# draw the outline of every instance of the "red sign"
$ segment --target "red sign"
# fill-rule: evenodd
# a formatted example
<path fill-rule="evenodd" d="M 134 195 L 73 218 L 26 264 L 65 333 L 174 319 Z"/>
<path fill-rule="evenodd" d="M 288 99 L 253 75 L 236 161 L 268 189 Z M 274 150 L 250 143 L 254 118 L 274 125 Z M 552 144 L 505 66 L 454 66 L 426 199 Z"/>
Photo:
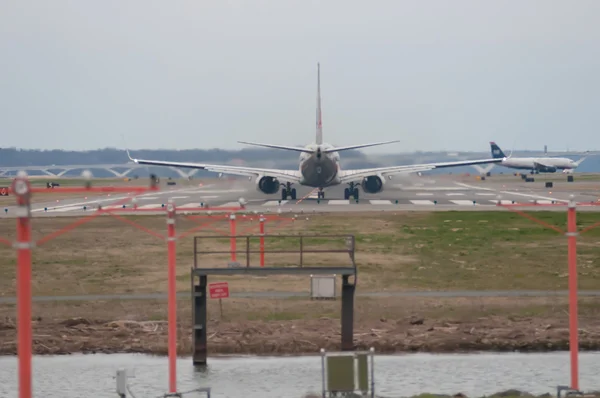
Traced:
<path fill-rule="evenodd" d="M 228 282 L 218 282 L 220 283 L 215 283 L 209 284 L 209 288 L 210 296 L 211 299 L 215 299 L 228 298 L 229 296 L 229 291 Z"/>
<path fill-rule="evenodd" d="M 0 196 L 9 196 L 9 191 L 8 187 L 0 187 Z"/>

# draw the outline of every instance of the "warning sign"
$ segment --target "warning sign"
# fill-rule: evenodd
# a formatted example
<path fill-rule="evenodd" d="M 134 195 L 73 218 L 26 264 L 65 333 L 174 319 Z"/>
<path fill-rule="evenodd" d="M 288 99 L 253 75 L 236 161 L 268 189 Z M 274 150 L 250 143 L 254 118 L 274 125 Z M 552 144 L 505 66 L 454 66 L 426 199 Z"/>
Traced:
<path fill-rule="evenodd" d="M 213 299 L 229 298 L 229 293 L 228 282 L 220 282 L 218 283 L 213 283 L 208 285 L 209 288 L 210 298 Z"/>
<path fill-rule="evenodd" d="M 9 188 L 7 187 L 0 187 L 0 196 L 9 196 Z"/>

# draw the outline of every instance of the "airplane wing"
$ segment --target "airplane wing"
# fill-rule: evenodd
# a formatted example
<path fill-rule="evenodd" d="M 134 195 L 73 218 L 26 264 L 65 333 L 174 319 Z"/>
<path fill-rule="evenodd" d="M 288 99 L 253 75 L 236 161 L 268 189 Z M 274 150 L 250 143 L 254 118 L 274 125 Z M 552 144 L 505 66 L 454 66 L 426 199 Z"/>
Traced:
<path fill-rule="evenodd" d="M 535 162 L 534 160 L 534 165 L 535 167 L 540 169 L 547 168 L 552 168 L 556 167 L 552 165 L 548 165 L 543 163 L 536 160 Z"/>
<path fill-rule="evenodd" d="M 367 177 L 375 175 L 380 175 L 384 177 L 395 174 L 404 173 L 412 173 L 426 171 L 441 168 L 462 166 L 495 163 L 500 163 L 505 159 L 501 158 L 496 158 L 494 159 L 486 159 L 466 161 L 446 162 L 423 164 L 396 166 L 392 166 L 376 168 L 363 169 L 345 170 L 340 171 L 340 175 L 341 183 L 345 183 L 361 181 Z"/>
<path fill-rule="evenodd" d="M 301 173 L 297 170 L 289 170 L 245 167 L 237 166 L 194 163 L 164 161 L 137 159 L 131 158 L 128 151 L 127 152 L 130 160 L 138 164 L 161 166 L 167 166 L 181 168 L 185 168 L 200 169 L 218 173 L 253 177 L 264 176 L 274 177 L 280 180 L 298 183 L 301 178 Z"/>

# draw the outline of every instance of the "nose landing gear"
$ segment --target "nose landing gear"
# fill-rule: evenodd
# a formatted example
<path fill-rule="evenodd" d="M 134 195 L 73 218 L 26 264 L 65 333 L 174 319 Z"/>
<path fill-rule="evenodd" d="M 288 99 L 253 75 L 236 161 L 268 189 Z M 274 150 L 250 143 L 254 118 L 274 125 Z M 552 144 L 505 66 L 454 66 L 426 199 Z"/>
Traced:
<path fill-rule="evenodd" d="M 346 200 L 350 199 L 351 195 L 356 200 L 360 199 L 359 198 L 359 191 L 357 186 L 358 185 L 353 182 L 352 182 L 348 184 L 350 188 L 345 188 L 344 193 L 344 199 Z"/>
<path fill-rule="evenodd" d="M 292 183 L 288 182 L 285 184 L 280 184 L 285 188 L 282 188 L 281 193 L 281 199 L 283 200 L 287 200 L 288 196 L 290 196 L 292 200 L 296 200 L 296 189 L 291 187 Z"/>

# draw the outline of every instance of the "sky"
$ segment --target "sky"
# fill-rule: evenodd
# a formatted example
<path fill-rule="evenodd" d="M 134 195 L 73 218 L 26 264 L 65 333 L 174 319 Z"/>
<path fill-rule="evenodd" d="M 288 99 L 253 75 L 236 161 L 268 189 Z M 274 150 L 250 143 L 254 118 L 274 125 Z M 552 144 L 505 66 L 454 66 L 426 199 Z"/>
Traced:
<path fill-rule="evenodd" d="M 307 145 L 315 140 L 317 62 L 321 63 L 321 79 L 324 140 L 337 146 L 398 139 L 400 143 L 364 150 L 368 153 L 420 151 L 488 151 L 492 139 L 505 149 L 589 150 L 600 150 L 600 2 L 592 0 L 564 1 L 516 1 L 286 0 L 120 1 L 0 0 L 0 147 L 81 150 L 109 147 L 138 149 L 243 148 L 238 140 L 288 145 Z"/>

